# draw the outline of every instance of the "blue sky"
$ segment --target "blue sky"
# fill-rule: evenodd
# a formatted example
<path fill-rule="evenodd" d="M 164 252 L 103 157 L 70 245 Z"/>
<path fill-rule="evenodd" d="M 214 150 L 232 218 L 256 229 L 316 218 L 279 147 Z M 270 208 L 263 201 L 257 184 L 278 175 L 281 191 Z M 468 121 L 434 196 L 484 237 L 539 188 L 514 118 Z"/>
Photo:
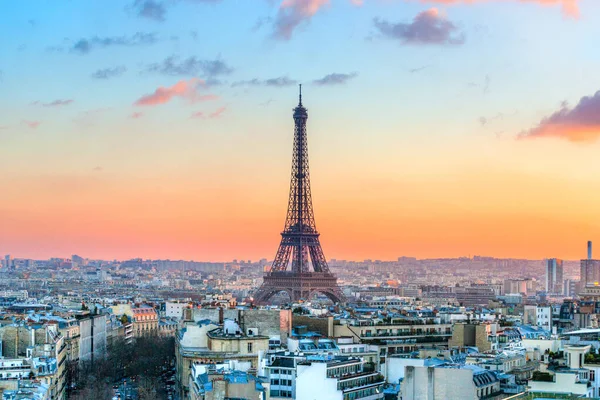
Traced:
<path fill-rule="evenodd" d="M 430 255 L 430 240 L 439 241 L 439 255 L 467 255 L 481 248 L 489 254 L 543 255 L 565 236 L 545 229 L 550 223 L 578 233 L 565 247 L 564 255 L 576 255 L 579 243 L 600 230 L 589 218 L 597 213 L 585 191 L 600 182 L 600 163 L 594 160 L 600 128 L 600 77 L 599 26 L 600 2 L 593 0 L 520 0 L 458 1 L 364 0 L 362 6 L 348 0 L 236 0 L 24 1 L 3 2 L 0 32 L 0 181 L 5 191 L 0 216 L 10 220 L 0 251 L 43 255 L 68 253 L 79 247 L 91 254 L 132 255 L 181 256 L 218 259 L 268 257 L 283 221 L 291 147 L 291 110 L 297 100 L 297 83 L 304 83 L 305 102 L 310 112 L 309 129 L 317 219 L 322 208 L 325 228 L 344 239 L 332 239 L 333 257 L 386 258 L 400 253 Z M 539 247 L 524 248 L 515 215 L 542 223 L 529 234 L 540 235 Z M 422 225 L 434 209 L 441 223 L 395 238 L 400 227 Z M 186 216 L 196 226 L 223 227 L 223 238 L 207 239 L 185 221 Z M 234 229 L 239 220 L 265 234 L 249 241 Z M 517 237 L 500 248 L 492 226 L 505 218 L 500 231 Z M 458 240 L 448 232 L 458 218 L 466 220 L 467 231 Z M 347 243 L 346 231 L 367 242 L 363 253 Z M 352 228 L 340 210 L 361 210 Z M 148 213 L 130 206 L 151 198 Z M 165 208 L 166 215 L 149 217 L 151 207 Z M 179 247 L 164 238 L 164 232 L 185 242 Z M 549 190 L 557 190 L 548 205 L 539 207 Z M 75 237 L 71 229 L 84 221 L 84 234 Z M 50 226 L 64 220 L 64 229 L 41 229 L 38 224 Z M 149 234 L 145 241 L 127 242 L 126 237 Z M 193 248 L 201 239 L 213 243 L 201 251 Z M 560 4 L 578 6 L 576 14 Z M 162 226 L 164 231 L 150 231 L 147 226 Z M 227 243 L 240 247 L 239 253 L 227 248 Z M 114 232 L 125 232 L 115 244 Z"/>

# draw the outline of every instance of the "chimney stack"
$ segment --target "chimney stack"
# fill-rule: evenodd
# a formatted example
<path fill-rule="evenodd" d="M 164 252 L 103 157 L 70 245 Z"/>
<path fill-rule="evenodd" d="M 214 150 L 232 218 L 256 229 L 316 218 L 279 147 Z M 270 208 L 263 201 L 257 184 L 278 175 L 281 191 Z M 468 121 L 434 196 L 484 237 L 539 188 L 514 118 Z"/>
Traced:
<path fill-rule="evenodd" d="M 588 260 L 591 260 L 592 258 L 592 241 L 588 241 L 587 244 L 588 255 L 587 256 Z"/>

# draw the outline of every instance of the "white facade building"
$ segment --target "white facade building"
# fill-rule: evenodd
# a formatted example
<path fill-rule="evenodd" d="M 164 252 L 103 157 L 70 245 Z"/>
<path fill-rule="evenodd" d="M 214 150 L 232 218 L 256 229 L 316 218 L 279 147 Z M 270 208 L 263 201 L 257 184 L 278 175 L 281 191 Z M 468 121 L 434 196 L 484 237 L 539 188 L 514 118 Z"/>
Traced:
<path fill-rule="evenodd" d="M 537 306 L 536 312 L 537 322 L 537 326 L 552 333 L 552 307 L 548 305 L 546 306 Z"/>
<path fill-rule="evenodd" d="M 183 313 L 184 309 L 188 307 L 188 303 L 170 302 L 167 301 L 165 304 L 165 315 L 167 318 L 171 318 L 175 319 L 180 320 L 183 318 Z"/>

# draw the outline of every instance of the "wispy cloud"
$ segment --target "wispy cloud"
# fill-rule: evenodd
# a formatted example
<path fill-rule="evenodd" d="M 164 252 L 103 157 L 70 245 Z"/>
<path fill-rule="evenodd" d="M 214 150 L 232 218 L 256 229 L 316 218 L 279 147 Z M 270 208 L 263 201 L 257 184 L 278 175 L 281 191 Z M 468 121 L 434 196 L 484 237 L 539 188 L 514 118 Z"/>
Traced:
<path fill-rule="evenodd" d="M 158 63 L 153 63 L 147 67 L 147 71 L 173 76 L 189 76 L 214 77 L 227 75 L 234 71 L 232 67 L 228 66 L 223 60 L 202 60 L 195 57 L 191 57 L 181 60 L 175 56 L 171 56 Z"/>
<path fill-rule="evenodd" d="M 468 86 L 475 88 L 477 87 L 481 87 L 483 94 L 488 94 L 490 90 L 491 81 L 491 77 L 488 75 L 486 75 L 483 82 L 481 83 L 474 82 L 470 82 L 469 81 Z"/>
<path fill-rule="evenodd" d="M 44 102 L 36 101 L 32 102 L 31 105 L 37 105 L 45 107 L 60 107 L 69 105 L 73 103 L 75 101 L 72 99 L 58 99 L 53 101 L 45 103 Z"/>
<path fill-rule="evenodd" d="M 322 78 L 314 80 L 313 83 L 317 85 L 325 86 L 330 85 L 337 85 L 346 84 L 350 80 L 358 76 L 358 73 L 355 72 L 351 73 L 334 73 L 326 75 Z"/>
<path fill-rule="evenodd" d="M 600 91 L 597 91 L 594 96 L 587 96 L 582 98 L 575 107 L 571 108 L 563 102 L 560 109 L 544 119 L 535 127 L 519 134 L 519 138 L 531 138 L 554 137 L 567 140 L 574 142 L 589 142 L 597 140 L 600 135 Z"/>
<path fill-rule="evenodd" d="M 202 111 L 198 111 L 191 114 L 190 118 L 195 119 L 215 119 L 219 118 L 224 114 L 227 109 L 227 107 L 223 106 L 221 107 L 220 107 L 214 111 L 208 114 Z"/>
<path fill-rule="evenodd" d="M 298 84 L 298 81 L 285 76 L 273 78 L 262 80 L 256 78 L 249 80 L 245 80 L 239 81 L 232 83 L 231 87 L 244 86 L 257 86 L 280 87 L 286 87 Z"/>
<path fill-rule="evenodd" d="M 71 47 L 70 51 L 77 54 L 87 54 L 91 51 L 98 48 L 104 48 L 112 46 L 137 46 L 148 45 L 156 43 L 158 40 L 154 33 L 148 33 L 138 32 L 131 36 L 101 37 L 95 36 L 87 39 L 85 38 L 80 39 Z"/>
<path fill-rule="evenodd" d="M 218 118 L 219 118 L 223 115 L 226 110 L 226 107 L 224 106 L 219 108 L 218 109 L 210 114 L 209 113 L 209 118 L 213 119 Z"/>
<path fill-rule="evenodd" d="M 218 96 L 211 94 L 201 94 L 200 89 L 204 87 L 204 81 L 197 79 L 191 79 L 188 81 L 182 80 L 169 87 L 158 87 L 153 93 L 143 96 L 136 101 L 133 105 L 142 106 L 153 106 L 168 103 L 173 99 L 178 97 L 186 100 L 191 103 L 214 100 L 218 98 Z"/>
<path fill-rule="evenodd" d="M 127 70 L 125 66 L 116 66 L 116 67 L 100 69 L 91 74 L 91 77 L 95 79 L 108 79 L 120 76 L 126 72 Z"/>
<path fill-rule="evenodd" d="M 564 15 L 571 17 L 579 17 L 579 8 L 578 6 L 579 0 L 515 0 L 522 3 L 535 3 L 546 6 L 554 6 L 561 5 Z M 506 0 L 420 0 L 421 3 L 437 4 L 446 6 L 451 5 L 465 4 L 466 5 L 477 3 L 481 3 L 494 1 L 499 2 L 506 2 Z"/>
<path fill-rule="evenodd" d="M 137 119 L 141 118 L 144 114 L 141 112 L 134 112 L 128 116 L 130 117 L 128 118 L 133 119 Z"/>
<path fill-rule="evenodd" d="M 41 123 L 41 121 L 37 121 L 23 120 L 22 123 L 32 129 L 37 129 Z"/>
<path fill-rule="evenodd" d="M 431 65 L 422 65 L 422 66 L 411 68 L 408 71 L 412 74 L 420 72 L 426 69 L 431 67 Z"/>
<path fill-rule="evenodd" d="M 293 33 L 302 23 L 306 23 L 323 7 L 329 4 L 330 0 L 283 0 L 280 5 L 274 22 L 274 26 L 273 37 L 280 39 L 287 40 L 291 39 Z"/>
<path fill-rule="evenodd" d="M 411 23 L 393 23 L 380 19 L 375 18 L 374 23 L 375 27 L 382 36 L 399 41 L 403 44 L 424 45 L 456 45 L 463 44 L 465 40 L 465 35 L 459 31 L 456 25 L 450 21 L 435 8 L 431 8 L 416 15 Z"/>

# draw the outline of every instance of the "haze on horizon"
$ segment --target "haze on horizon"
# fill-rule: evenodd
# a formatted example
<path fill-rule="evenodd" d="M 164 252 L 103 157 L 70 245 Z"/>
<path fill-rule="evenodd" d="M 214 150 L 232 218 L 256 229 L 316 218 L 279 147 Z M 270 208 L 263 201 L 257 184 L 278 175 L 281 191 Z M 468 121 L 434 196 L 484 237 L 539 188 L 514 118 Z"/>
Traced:
<path fill-rule="evenodd" d="M 594 0 L 421 0 L 260 0 L 240 2 L 229 0 L 134 0 L 105 2 L 12 1 L 4 4 L 0 31 L 0 254 L 34 258 L 80 256 L 109 259 L 146 258 L 214 260 L 274 258 L 285 218 L 293 138 L 292 108 L 297 104 L 297 83 L 304 83 L 304 103 L 309 111 L 308 129 L 313 203 L 326 258 L 392 260 L 404 255 L 422 258 L 479 255 L 512 258 L 584 258 L 586 240 L 600 241 L 600 143 L 600 54 L 598 50 L 600 3 Z"/>

